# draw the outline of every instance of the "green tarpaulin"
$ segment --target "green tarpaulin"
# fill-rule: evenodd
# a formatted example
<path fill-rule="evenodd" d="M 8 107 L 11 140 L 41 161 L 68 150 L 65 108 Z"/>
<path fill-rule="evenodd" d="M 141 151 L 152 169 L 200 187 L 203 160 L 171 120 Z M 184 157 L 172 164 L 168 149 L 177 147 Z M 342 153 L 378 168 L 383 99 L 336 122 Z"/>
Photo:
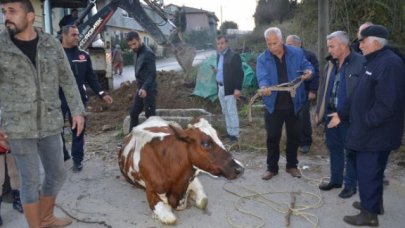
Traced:
<path fill-rule="evenodd" d="M 202 62 L 199 67 L 197 76 L 196 81 L 196 85 L 193 94 L 194 95 L 209 99 L 214 102 L 217 98 L 217 90 L 216 79 L 215 75 L 212 70 L 211 65 L 216 67 L 216 55 L 213 55 Z M 257 82 L 254 69 L 247 63 L 250 62 L 255 62 L 256 58 L 255 54 L 245 53 L 241 54 L 242 64 L 244 75 L 243 88 L 253 87 L 257 87 Z"/>

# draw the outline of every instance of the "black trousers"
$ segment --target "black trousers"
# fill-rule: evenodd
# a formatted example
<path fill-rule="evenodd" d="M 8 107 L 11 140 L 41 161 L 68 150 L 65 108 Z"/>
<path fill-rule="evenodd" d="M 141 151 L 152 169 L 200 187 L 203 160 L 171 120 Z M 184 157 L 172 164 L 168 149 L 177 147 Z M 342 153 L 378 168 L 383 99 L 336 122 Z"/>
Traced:
<path fill-rule="evenodd" d="M 131 132 L 133 127 L 137 126 L 139 123 L 139 115 L 144 109 L 145 113 L 145 117 L 148 118 L 152 116 L 156 115 L 156 96 L 157 94 L 156 89 L 150 89 L 152 90 L 147 90 L 147 95 L 144 99 L 139 96 L 139 89 L 136 93 L 133 100 L 133 104 L 130 110 L 130 119 L 131 117 L 129 132 Z"/>
<path fill-rule="evenodd" d="M 298 147 L 300 142 L 300 124 L 298 116 L 294 114 L 293 109 L 285 111 L 276 110 L 270 114 L 266 109 L 265 114 L 265 120 L 267 135 L 267 170 L 274 173 L 278 173 L 279 168 L 278 163 L 280 155 L 280 141 L 282 133 L 283 124 L 285 123 L 286 127 L 287 138 L 286 145 L 286 159 L 287 161 L 286 168 L 296 168 L 298 163 L 297 154 Z"/>
<path fill-rule="evenodd" d="M 302 107 L 299 115 L 300 119 L 300 121 L 301 127 L 300 125 L 301 130 L 300 141 L 300 146 L 311 146 L 312 142 L 312 128 L 310 116 L 310 101 L 307 100 Z"/>
<path fill-rule="evenodd" d="M 375 214 L 380 213 L 380 205 L 383 200 L 383 184 L 384 172 L 386 168 L 390 151 L 364 152 L 366 151 L 356 151 L 356 165 L 358 178 L 359 190 L 359 194 L 362 208 L 366 209 L 367 211 Z"/>

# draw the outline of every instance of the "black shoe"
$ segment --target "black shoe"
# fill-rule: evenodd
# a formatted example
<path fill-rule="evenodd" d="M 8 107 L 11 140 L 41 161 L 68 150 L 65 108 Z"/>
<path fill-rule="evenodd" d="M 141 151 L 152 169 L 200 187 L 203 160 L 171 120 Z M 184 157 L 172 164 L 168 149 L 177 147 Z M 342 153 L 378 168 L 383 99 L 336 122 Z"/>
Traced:
<path fill-rule="evenodd" d="M 355 209 L 362 210 L 361 203 L 358 201 L 354 201 L 352 205 Z M 381 200 L 380 204 L 379 213 L 376 213 L 379 215 L 383 215 L 385 211 L 384 210 L 383 204 Z"/>
<path fill-rule="evenodd" d="M 12 190 L 13 198 L 13 208 L 18 211 L 18 212 L 23 213 L 23 210 L 20 198 L 20 195 L 19 190 Z"/>
<path fill-rule="evenodd" d="M 64 156 L 64 161 L 68 161 L 71 157 L 69 156 Z"/>
<path fill-rule="evenodd" d="M 361 211 L 358 215 L 350 216 L 344 216 L 343 220 L 347 223 L 354 226 L 367 226 L 376 227 L 379 225 L 378 218 L 377 214 L 374 214 L 367 211 L 363 209 L 361 209 Z"/>
<path fill-rule="evenodd" d="M 340 193 L 338 196 L 341 198 L 349 198 L 355 194 L 356 194 L 356 188 L 344 188 Z"/>
<path fill-rule="evenodd" d="M 83 167 L 82 163 L 74 163 L 72 170 L 73 168 L 73 172 L 80 172 L 81 171 Z"/>
<path fill-rule="evenodd" d="M 238 141 L 238 137 L 231 135 L 229 135 L 227 136 L 230 141 L 233 142 L 237 142 Z"/>
<path fill-rule="evenodd" d="M 334 188 L 341 188 L 342 186 L 342 184 L 338 184 L 332 183 L 328 182 L 330 183 L 324 183 L 320 185 L 319 184 L 319 189 L 324 191 L 328 191 Z"/>
<path fill-rule="evenodd" d="M 303 145 L 305 146 L 301 146 L 300 149 L 301 153 L 305 154 L 309 153 L 310 149 L 310 145 Z"/>

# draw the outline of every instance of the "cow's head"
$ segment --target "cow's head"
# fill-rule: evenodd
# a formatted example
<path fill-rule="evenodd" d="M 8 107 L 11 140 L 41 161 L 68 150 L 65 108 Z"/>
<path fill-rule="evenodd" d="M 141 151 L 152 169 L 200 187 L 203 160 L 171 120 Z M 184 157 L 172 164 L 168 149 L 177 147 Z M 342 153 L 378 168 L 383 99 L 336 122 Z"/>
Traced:
<path fill-rule="evenodd" d="M 177 138 L 187 143 L 188 151 L 188 156 L 194 167 L 202 171 L 204 171 L 216 176 L 223 176 L 228 179 L 234 179 L 243 174 L 244 169 L 241 163 L 233 158 L 231 154 L 227 151 L 218 137 L 215 129 L 203 118 L 199 118 L 192 124 L 190 124 L 188 129 L 184 130 L 176 128 L 172 128 Z"/>

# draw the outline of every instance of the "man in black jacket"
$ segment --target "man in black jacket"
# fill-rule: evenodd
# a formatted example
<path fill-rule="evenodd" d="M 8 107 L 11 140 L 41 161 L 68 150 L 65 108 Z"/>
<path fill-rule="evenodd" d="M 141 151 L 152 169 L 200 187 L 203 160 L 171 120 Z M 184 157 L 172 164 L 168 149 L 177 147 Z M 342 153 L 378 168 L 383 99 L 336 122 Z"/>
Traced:
<path fill-rule="evenodd" d="M 137 91 L 134 97 L 133 104 L 130 111 L 130 119 L 131 117 L 129 132 L 131 132 L 133 127 L 137 126 L 139 122 L 139 115 L 144 109 L 146 118 L 156 115 L 156 104 L 157 86 L 155 81 L 156 77 L 156 71 L 155 56 L 152 50 L 148 47 L 144 45 L 138 33 L 134 31 L 128 33 L 126 38 L 128 45 L 134 52 L 134 62 L 135 74 L 137 85 Z"/>
<path fill-rule="evenodd" d="M 289 35 L 286 39 L 286 44 L 294 46 L 301 48 L 304 53 L 305 58 L 311 63 L 314 68 L 314 71 L 310 80 L 304 81 L 305 90 L 307 99 L 302 108 L 299 115 L 300 117 L 301 130 L 300 145 L 300 151 L 305 154 L 309 152 L 312 142 L 312 126 L 310 116 L 310 102 L 315 101 L 319 83 L 319 63 L 315 54 L 312 52 L 302 47 L 302 42 L 300 37 L 296 35 Z"/>
<path fill-rule="evenodd" d="M 225 118 L 226 127 L 228 138 L 232 141 L 237 141 L 239 137 L 239 121 L 236 101 L 240 99 L 244 74 L 240 55 L 230 50 L 227 38 L 221 34 L 216 40 L 218 54 L 217 57 L 217 67 L 213 67 L 213 71 L 216 73 L 216 79 L 218 87 L 218 97 L 222 108 L 222 112 Z"/>
<path fill-rule="evenodd" d="M 112 98 L 103 91 L 97 79 L 97 75 L 94 73 L 90 57 L 88 53 L 78 48 L 79 36 L 79 32 L 77 27 L 73 25 L 67 25 L 62 28 L 62 45 L 68 58 L 72 70 L 76 80 L 83 104 L 85 107 L 88 100 L 85 83 L 89 85 L 96 94 L 104 101 L 108 104 L 112 103 Z M 82 162 L 84 155 L 84 129 L 78 137 L 76 134 L 76 130 L 72 130 L 72 143 L 71 154 L 73 158 L 73 171 L 78 172 L 82 170 Z M 70 123 L 71 121 L 71 114 L 62 89 L 60 89 L 59 93 L 62 105 L 62 111 L 64 118 L 67 114 Z M 64 156 L 65 161 L 69 159 L 70 157 L 65 145 L 65 141 L 62 133 Z"/>

